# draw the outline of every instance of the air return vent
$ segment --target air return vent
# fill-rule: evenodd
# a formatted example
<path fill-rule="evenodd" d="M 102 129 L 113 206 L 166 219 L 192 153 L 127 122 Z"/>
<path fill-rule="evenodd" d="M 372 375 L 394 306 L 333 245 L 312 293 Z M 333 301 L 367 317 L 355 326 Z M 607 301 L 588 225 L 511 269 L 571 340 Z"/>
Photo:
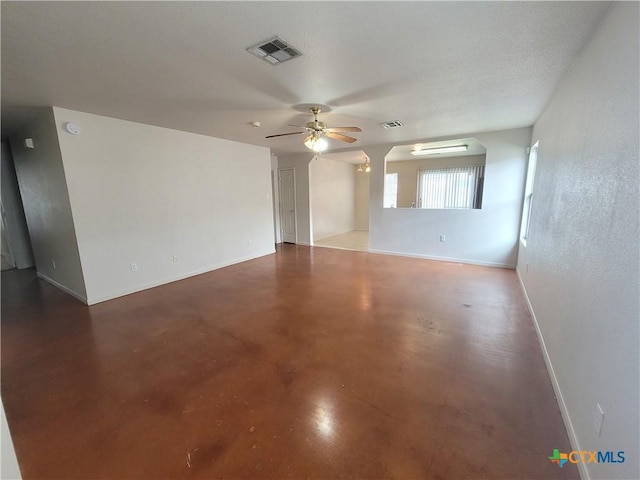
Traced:
<path fill-rule="evenodd" d="M 379 125 L 386 129 L 395 128 L 403 126 L 402 122 L 401 122 L 398 120 L 393 120 L 395 121 L 391 121 L 380 123 Z"/>
<path fill-rule="evenodd" d="M 277 65 L 291 59 L 302 55 L 298 50 L 292 47 L 277 36 L 269 40 L 261 42 L 258 44 L 247 49 L 247 51 L 260 58 L 272 65 Z"/>

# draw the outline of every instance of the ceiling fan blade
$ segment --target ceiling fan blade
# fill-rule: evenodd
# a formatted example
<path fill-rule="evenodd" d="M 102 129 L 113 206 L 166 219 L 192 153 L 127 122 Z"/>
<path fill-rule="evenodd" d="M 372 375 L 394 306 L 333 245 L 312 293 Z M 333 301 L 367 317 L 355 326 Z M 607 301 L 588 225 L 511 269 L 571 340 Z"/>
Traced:
<path fill-rule="evenodd" d="M 345 142 L 352 143 L 357 141 L 357 139 L 355 138 L 340 134 L 341 133 L 326 132 L 326 136 L 333 139 L 340 140 Z"/>
<path fill-rule="evenodd" d="M 361 128 L 357 127 L 333 127 L 324 129 L 328 132 L 362 132 Z"/>
<path fill-rule="evenodd" d="M 278 134 L 267 136 L 264 138 L 271 138 L 283 136 L 294 135 L 305 133 L 306 132 L 292 132 L 288 133 Z"/>

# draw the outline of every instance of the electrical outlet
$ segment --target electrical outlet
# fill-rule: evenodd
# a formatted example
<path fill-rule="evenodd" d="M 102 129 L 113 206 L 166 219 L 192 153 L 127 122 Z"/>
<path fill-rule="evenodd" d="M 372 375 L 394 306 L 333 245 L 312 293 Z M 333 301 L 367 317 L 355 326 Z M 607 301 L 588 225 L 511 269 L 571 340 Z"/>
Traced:
<path fill-rule="evenodd" d="M 445 242 L 446 240 L 446 236 L 444 235 L 440 235 L 440 242 Z"/>
<path fill-rule="evenodd" d="M 605 414 L 602 408 L 598 402 L 596 405 L 596 411 L 594 417 L 594 421 L 593 423 L 597 436 L 601 435 L 602 428 L 604 420 Z"/>
<path fill-rule="evenodd" d="M 136 272 L 138 271 L 138 267 L 137 263 L 131 263 L 130 266 L 132 272 Z"/>
<path fill-rule="evenodd" d="M 172 260 L 174 263 L 178 261 L 178 257 L 175 255 L 173 255 Z"/>

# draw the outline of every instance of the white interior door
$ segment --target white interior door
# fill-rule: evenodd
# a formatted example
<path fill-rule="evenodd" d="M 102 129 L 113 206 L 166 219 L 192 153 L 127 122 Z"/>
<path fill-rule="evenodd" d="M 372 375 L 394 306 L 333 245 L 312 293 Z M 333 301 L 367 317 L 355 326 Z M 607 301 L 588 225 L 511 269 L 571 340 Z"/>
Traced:
<path fill-rule="evenodd" d="M 282 241 L 288 243 L 296 243 L 295 203 L 295 177 L 293 168 L 279 169 L 280 208 L 280 214 L 282 234 Z"/>

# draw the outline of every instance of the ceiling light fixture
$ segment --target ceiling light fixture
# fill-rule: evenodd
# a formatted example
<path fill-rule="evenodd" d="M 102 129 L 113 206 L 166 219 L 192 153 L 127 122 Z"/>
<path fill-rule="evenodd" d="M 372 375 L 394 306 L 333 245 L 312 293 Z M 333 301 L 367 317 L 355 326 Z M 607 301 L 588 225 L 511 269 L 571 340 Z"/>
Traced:
<path fill-rule="evenodd" d="M 319 132 L 315 132 L 305 140 L 304 145 L 309 149 L 317 153 L 320 153 L 324 151 L 328 148 L 328 144 L 327 140 L 320 135 Z"/>
<path fill-rule="evenodd" d="M 448 146 L 426 149 L 418 149 L 411 151 L 411 154 L 416 156 L 423 155 L 430 155 L 448 153 L 462 152 L 468 150 L 468 145 L 455 145 L 453 146 Z"/>
<path fill-rule="evenodd" d="M 370 170 L 369 156 L 365 157 L 365 163 L 359 165 L 357 169 L 357 173 L 358 172 L 370 173 L 371 169 Z"/>

